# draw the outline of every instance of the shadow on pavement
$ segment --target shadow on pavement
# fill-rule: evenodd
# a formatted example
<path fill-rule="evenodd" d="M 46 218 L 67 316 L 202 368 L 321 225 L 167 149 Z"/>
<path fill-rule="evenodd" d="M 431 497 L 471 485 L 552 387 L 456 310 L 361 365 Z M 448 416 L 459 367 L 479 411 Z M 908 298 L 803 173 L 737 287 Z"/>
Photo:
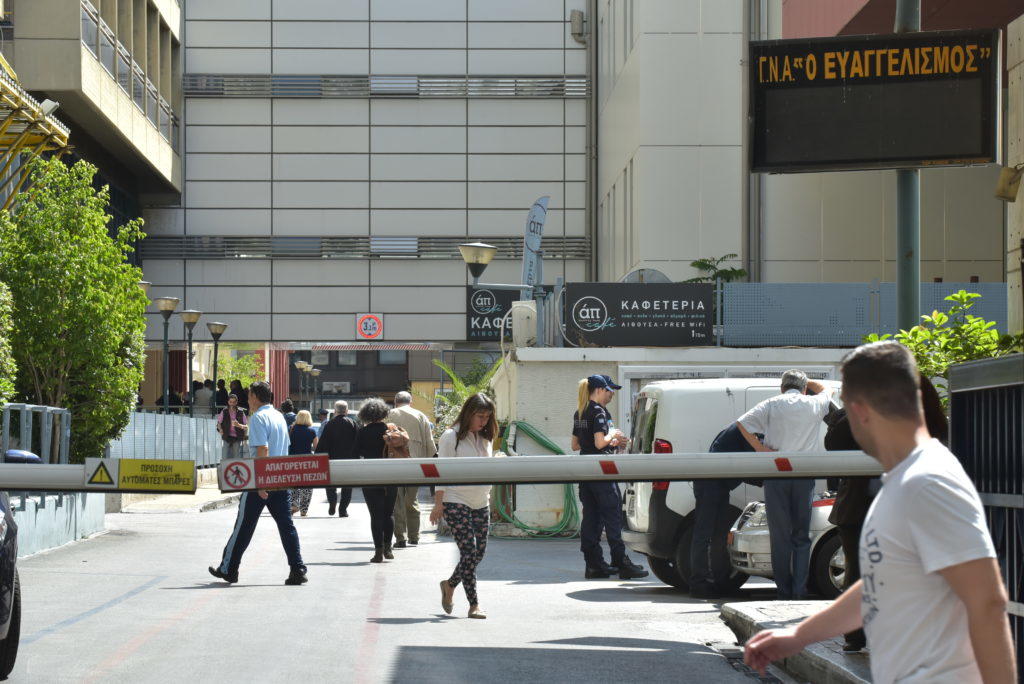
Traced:
<path fill-rule="evenodd" d="M 679 681 L 683 680 L 697 682 L 744 682 L 745 677 L 732 668 L 720 654 L 700 644 L 637 639 L 602 638 L 595 637 L 553 642 L 564 645 L 558 648 L 526 648 L 403 646 L 395 654 L 390 681 L 395 682 L 493 683 L 506 682 L 592 682 Z"/>
<path fill-rule="evenodd" d="M 634 586 L 626 585 L 621 585 L 581 590 L 567 593 L 566 596 L 576 600 L 590 602 L 621 602 L 682 603 L 703 603 L 702 600 L 690 598 L 688 594 L 666 587 L 647 585 Z"/>
<path fill-rule="evenodd" d="M 232 585 L 222 581 L 203 583 L 197 583 L 193 585 L 176 587 L 158 587 L 159 590 L 186 590 L 209 589 L 246 588 L 267 587 L 277 587 L 284 586 L 283 583 L 273 584 L 251 584 L 239 583 Z"/>
<path fill-rule="evenodd" d="M 371 565 L 368 559 L 367 561 L 357 562 L 311 562 L 305 564 L 308 566 L 322 566 L 345 567 L 354 567 Z"/>
<path fill-rule="evenodd" d="M 383 625 L 404 625 L 430 623 L 441 623 L 455 619 L 455 616 L 451 616 L 438 614 L 437 616 L 426 618 L 368 618 L 367 622 Z"/>

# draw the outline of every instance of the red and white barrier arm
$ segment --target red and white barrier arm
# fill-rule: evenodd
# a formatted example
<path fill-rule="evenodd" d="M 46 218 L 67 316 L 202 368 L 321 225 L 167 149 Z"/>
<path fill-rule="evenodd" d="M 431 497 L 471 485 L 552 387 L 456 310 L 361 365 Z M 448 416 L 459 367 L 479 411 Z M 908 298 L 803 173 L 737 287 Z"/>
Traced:
<path fill-rule="evenodd" d="M 789 478 L 821 478 L 837 476 L 878 476 L 882 471 L 878 461 L 859 451 L 830 452 L 707 453 L 515 456 L 506 458 L 468 458 L 340 460 L 327 461 L 326 455 L 318 455 L 260 459 L 238 459 L 222 462 L 218 473 L 221 490 L 226 492 L 259 489 L 276 489 L 289 487 L 469 484 L 530 484 L 593 481 L 635 482 L 730 478 L 753 479 Z"/>

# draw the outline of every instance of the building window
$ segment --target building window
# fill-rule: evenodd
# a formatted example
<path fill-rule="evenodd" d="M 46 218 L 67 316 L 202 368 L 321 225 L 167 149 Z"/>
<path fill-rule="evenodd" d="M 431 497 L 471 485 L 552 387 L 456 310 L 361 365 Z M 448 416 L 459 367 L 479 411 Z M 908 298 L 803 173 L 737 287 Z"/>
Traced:
<path fill-rule="evenodd" d="M 378 365 L 405 365 L 407 362 L 407 352 L 403 350 L 380 350 L 378 353 Z"/>
<path fill-rule="evenodd" d="M 357 351 L 337 351 L 337 366 L 357 366 Z"/>
<path fill-rule="evenodd" d="M 83 3 L 81 12 L 82 30 L 82 41 L 94 55 L 98 57 L 98 16 L 95 9 L 90 5 Z"/>

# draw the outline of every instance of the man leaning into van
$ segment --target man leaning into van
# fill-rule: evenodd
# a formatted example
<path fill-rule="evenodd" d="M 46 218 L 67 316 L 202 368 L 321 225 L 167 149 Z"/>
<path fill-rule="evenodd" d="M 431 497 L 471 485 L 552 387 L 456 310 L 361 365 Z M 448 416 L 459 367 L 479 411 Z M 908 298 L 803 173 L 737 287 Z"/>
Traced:
<path fill-rule="evenodd" d="M 746 441 L 758 452 L 796 452 L 821 450 L 819 434 L 822 419 L 828 414 L 831 403 L 828 390 L 823 384 L 808 379 L 805 373 L 799 370 L 788 370 L 781 377 L 781 394 L 762 401 L 738 419 L 737 424 Z M 800 599 L 806 597 L 810 550 L 809 530 L 815 481 L 811 479 L 770 479 L 765 481 L 764 490 L 771 548 L 771 559 L 779 599 Z M 760 433 L 765 436 L 763 442 L 752 433 Z"/>

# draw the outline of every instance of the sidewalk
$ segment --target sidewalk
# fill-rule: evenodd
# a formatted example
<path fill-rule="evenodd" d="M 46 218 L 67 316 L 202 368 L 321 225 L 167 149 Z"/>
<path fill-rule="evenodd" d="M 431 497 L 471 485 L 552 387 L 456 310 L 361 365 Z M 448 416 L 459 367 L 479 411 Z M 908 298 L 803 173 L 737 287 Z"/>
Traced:
<path fill-rule="evenodd" d="M 195 494 L 174 494 L 158 495 L 154 498 L 129 504 L 122 509 L 122 513 L 169 513 L 173 512 L 192 513 L 197 513 L 235 505 L 240 497 L 240 493 L 224 494 L 218 489 L 217 481 L 211 482 L 200 482 Z"/>
<path fill-rule="evenodd" d="M 842 639 L 814 644 L 800 653 L 775 664 L 799 680 L 823 684 L 867 684 L 871 682 L 869 658 L 866 651 L 854 654 L 847 654 L 842 651 Z M 757 602 L 728 603 L 721 606 L 721 617 L 736 635 L 741 644 L 760 630 L 790 626 L 827 606 L 831 602 L 825 601 L 755 601 Z"/>

